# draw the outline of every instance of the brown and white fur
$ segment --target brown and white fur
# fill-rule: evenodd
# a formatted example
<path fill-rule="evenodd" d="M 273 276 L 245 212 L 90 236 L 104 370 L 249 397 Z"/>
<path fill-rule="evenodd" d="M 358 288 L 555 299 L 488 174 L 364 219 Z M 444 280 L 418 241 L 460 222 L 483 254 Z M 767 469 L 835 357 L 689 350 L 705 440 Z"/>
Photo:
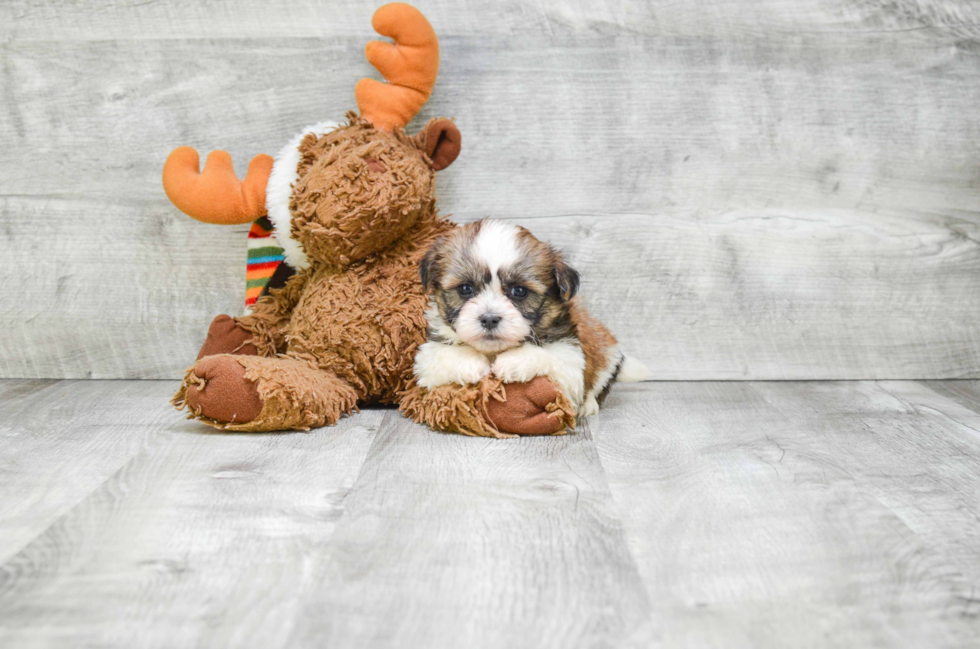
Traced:
<path fill-rule="evenodd" d="M 527 229 L 502 221 L 484 220 L 464 225 L 435 241 L 421 263 L 420 272 L 424 288 L 430 299 L 427 341 L 421 345 L 415 358 L 414 371 L 418 385 L 430 390 L 445 384 L 472 384 L 491 374 L 505 382 L 526 382 L 538 376 L 548 376 L 562 388 L 579 416 L 593 415 L 615 381 L 641 381 L 649 373 L 640 362 L 624 356 L 610 332 L 588 314 L 576 296 L 580 277 L 557 250 L 535 238 Z"/>

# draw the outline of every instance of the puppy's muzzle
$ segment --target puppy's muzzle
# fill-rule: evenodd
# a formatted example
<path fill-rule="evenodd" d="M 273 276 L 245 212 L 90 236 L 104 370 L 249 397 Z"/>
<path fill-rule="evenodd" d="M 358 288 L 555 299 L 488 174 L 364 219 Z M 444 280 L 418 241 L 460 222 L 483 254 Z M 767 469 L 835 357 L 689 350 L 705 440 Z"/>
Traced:
<path fill-rule="evenodd" d="M 488 332 L 492 331 L 497 328 L 501 320 L 501 317 L 495 314 L 487 313 L 480 316 L 479 321 L 484 330 Z"/>

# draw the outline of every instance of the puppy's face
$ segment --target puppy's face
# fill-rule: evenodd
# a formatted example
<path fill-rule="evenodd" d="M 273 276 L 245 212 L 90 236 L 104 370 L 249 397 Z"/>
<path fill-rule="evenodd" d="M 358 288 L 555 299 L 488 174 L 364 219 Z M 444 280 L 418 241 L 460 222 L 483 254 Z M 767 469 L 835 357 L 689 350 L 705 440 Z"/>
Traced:
<path fill-rule="evenodd" d="M 529 340 L 544 342 L 567 335 L 571 325 L 566 304 L 578 289 L 578 272 L 566 265 L 557 251 L 533 237 L 526 229 L 501 221 L 485 220 L 457 227 L 451 234 L 438 240 L 422 261 L 420 272 L 425 289 L 432 297 L 440 319 L 438 326 L 430 322 L 430 336 L 447 341 L 454 337 L 484 353 L 498 353 Z"/>

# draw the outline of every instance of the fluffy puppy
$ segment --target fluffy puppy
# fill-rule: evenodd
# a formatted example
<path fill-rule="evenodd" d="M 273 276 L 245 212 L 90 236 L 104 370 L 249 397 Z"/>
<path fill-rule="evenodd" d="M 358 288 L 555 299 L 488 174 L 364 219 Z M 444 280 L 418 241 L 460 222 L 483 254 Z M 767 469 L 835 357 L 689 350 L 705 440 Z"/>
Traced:
<path fill-rule="evenodd" d="M 599 322 L 589 316 L 576 297 L 580 277 L 555 249 L 535 238 L 527 229 L 503 221 L 483 220 L 458 227 L 435 242 L 421 262 L 420 275 L 429 300 L 427 342 L 420 346 L 413 368 L 418 384 L 428 390 L 448 383 L 465 384 L 474 383 L 491 373 L 505 382 L 527 382 L 537 376 L 549 376 L 563 389 L 580 416 L 594 414 L 615 381 L 641 381 L 649 373 L 641 363 L 622 354 L 613 335 Z"/>

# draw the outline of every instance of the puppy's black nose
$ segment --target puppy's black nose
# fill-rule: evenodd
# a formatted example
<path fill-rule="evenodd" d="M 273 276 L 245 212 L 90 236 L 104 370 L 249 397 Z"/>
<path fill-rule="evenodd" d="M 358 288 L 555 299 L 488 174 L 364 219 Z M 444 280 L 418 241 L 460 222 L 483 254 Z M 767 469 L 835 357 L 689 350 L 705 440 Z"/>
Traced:
<path fill-rule="evenodd" d="M 481 324 L 486 331 L 492 331 L 497 327 L 501 319 L 501 317 L 495 314 L 487 313 L 480 316 L 479 320 Z"/>

